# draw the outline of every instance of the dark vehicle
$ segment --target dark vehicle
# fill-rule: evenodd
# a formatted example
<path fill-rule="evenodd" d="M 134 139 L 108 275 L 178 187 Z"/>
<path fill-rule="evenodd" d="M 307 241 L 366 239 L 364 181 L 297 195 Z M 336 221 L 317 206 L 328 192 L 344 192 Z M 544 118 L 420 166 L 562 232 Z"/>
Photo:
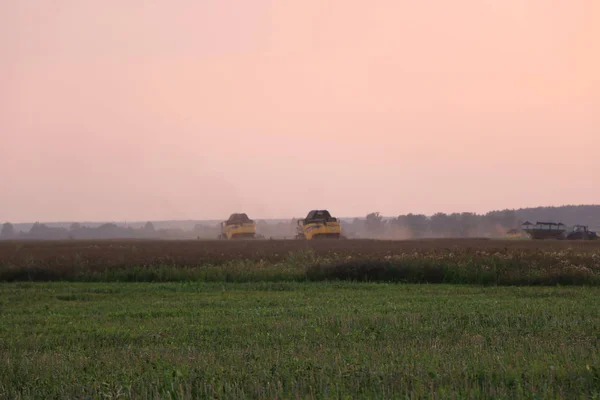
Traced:
<path fill-rule="evenodd" d="M 598 238 L 596 232 L 589 231 L 588 227 L 584 225 L 575 225 L 572 230 L 566 237 L 567 240 L 597 240 Z"/>

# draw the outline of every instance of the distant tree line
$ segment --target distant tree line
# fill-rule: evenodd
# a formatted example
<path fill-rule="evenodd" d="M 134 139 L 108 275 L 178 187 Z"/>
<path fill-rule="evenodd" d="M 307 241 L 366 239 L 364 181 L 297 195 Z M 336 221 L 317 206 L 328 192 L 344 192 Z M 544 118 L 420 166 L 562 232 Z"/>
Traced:
<path fill-rule="evenodd" d="M 522 223 L 526 221 L 536 222 L 538 221 L 561 222 L 569 226 L 577 224 L 589 225 L 593 229 L 600 230 L 600 205 L 576 205 L 571 206 L 525 208 L 514 210 L 501 210 L 480 214 L 466 212 L 449 214 L 437 213 L 431 216 L 420 214 L 413 214 L 401 215 L 395 218 L 385 219 L 377 212 L 368 214 L 364 219 L 355 219 L 350 223 L 345 223 L 343 227 L 345 234 L 351 237 L 380 238 L 400 239 L 405 238 L 496 237 L 501 237 L 511 230 L 520 229 Z"/>
<path fill-rule="evenodd" d="M 568 206 L 544 207 L 527 208 L 516 210 L 516 213 L 520 220 L 535 222 L 539 221 L 548 222 L 561 222 L 567 225 L 572 225 L 581 224 L 588 225 L 595 228 L 600 228 L 600 205 L 566 205 Z"/>
<path fill-rule="evenodd" d="M 377 212 L 370 213 L 366 217 L 342 221 L 342 228 L 345 236 L 352 238 L 373 238 L 390 239 L 472 237 L 503 237 L 510 229 L 518 229 L 523 221 L 539 221 L 562 222 L 568 225 L 585 224 L 596 229 L 600 228 L 600 206 L 584 205 L 580 206 L 543 207 L 496 211 L 480 214 L 466 212 L 449 214 L 439 213 L 429 216 L 411 213 L 391 218 L 385 218 Z M 106 223 L 95 227 L 86 226 L 79 223 L 73 223 L 67 227 L 48 226 L 42 223 L 34 223 L 27 232 L 18 231 L 13 224 L 7 222 L 2 225 L 0 231 L 0 240 L 55 240 L 84 239 L 197 239 L 216 239 L 220 232 L 220 226 L 216 224 L 197 223 L 192 229 L 170 228 L 156 229 L 153 223 L 149 222 L 137 228 L 110 223 Z M 257 233 L 268 238 L 293 238 L 296 232 L 297 218 L 287 221 L 272 222 L 263 220 L 257 220 Z"/>
<path fill-rule="evenodd" d="M 377 212 L 368 214 L 365 219 L 356 219 L 351 223 L 344 224 L 344 231 L 347 236 L 354 237 L 403 239 L 418 238 L 479 237 L 497 237 L 502 236 L 509 230 L 519 225 L 519 220 L 515 211 L 507 210 L 491 212 L 483 215 L 468 212 L 447 214 L 443 213 L 437 213 L 431 216 L 410 213 L 406 215 L 401 215 L 395 218 L 385 219 Z"/>
<path fill-rule="evenodd" d="M 26 240 L 60 240 L 77 239 L 81 240 L 90 239 L 110 239 L 117 238 L 121 239 L 134 238 L 186 238 L 185 231 L 177 229 L 166 229 L 156 230 L 151 222 L 146 223 L 143 227 L 136 229 L 131 227 L 121 226 L 114 223 L 106 223 L 96 227 L 90 227 L 77 223 L 72 223 L 68 228 L 60 227 L 52 227 L 45 224 L 37 222 L 33 224 L 28 232 L 17 232 L 11 223 L 4 223 L 0 232 L 0 239 L 9 240 L 15 240 L 19 239 Z"/>

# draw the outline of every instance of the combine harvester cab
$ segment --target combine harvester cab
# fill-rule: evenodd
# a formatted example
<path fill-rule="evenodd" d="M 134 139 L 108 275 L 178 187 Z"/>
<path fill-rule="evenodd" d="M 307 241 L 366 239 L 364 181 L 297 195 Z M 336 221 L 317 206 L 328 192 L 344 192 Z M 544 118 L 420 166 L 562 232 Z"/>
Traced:
<path fill-rule="evenodd" d="M 240 239 L 253 239 L 256 235 L 256 223 L 252 220 L 244 213 L 235 213 L 230 216 L 228 220 L 221 223 L 221 234 L 218 238 L 227 240 Z"/>
<path fill-rule="evenodd" d="M 565 239 L 566 226 L 562 223 L 546 222 L 536 222 L 534 225 L 530 222 L 525 222 L 523 225 L 523 229 L 531 238 L 535 240 L 554 239 Z"/>
<path fill-rule="evenodd" d="M 331 216 L 331 214 L 326 210 L 313 210 L 308 213 L 306 218 L 298 221 L 297 234 L 297 239 L 304 239 L 308 240 L 329 238 L 334 239 L 341 239 L 341 224 L 339 220 Z"/>

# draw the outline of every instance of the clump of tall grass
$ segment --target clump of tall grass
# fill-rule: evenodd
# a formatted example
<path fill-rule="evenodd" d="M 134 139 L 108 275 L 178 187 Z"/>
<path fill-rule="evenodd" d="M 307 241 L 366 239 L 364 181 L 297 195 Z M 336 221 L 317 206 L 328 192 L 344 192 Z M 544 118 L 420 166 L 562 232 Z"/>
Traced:
<path fill-rule="evenodd" d="M 345 280 L 367 282 L 435 283 L 494 285 L 600 285 L 600 268 L 591 268 L 579 265 L 555 265 L 548 267 L 539 267 L 525 260 L 512 261 L 500 260 L 492 257 L 477 260 L 463 261 L 445 261 L 413 258 L 396 260 L 365 259 L 361 260 L 350 260 L 327 264 L 317 264 L 309 267 L 306 272 L 307 278 L 312 281 L 335 280 Z"/>

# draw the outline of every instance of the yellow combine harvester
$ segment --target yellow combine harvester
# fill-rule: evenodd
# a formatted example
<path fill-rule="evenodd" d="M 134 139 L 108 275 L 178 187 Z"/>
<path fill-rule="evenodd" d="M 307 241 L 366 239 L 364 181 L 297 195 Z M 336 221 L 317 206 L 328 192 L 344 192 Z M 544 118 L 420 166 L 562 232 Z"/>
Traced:
<path fill-rule="evenodd" d="M 313 210 L 308 213 L 306 218 L 298 221 L 297 234 L 297 239 L 303 239 L 310 240 L 315 239 L 330 238 L 341 239 L 341 223 L 336 218 L 332 217 L 327 210 Z"/>
<path fill-rule="evenodd" d="M 237 239 L 250 239 L 255 238 L 256 232 L 256 223 L 252 220 L 244 213 L 235 213 L 230 216 L 228 220 L 221 223 L 221 233 L 219 238 L 228 240 Z"/>

